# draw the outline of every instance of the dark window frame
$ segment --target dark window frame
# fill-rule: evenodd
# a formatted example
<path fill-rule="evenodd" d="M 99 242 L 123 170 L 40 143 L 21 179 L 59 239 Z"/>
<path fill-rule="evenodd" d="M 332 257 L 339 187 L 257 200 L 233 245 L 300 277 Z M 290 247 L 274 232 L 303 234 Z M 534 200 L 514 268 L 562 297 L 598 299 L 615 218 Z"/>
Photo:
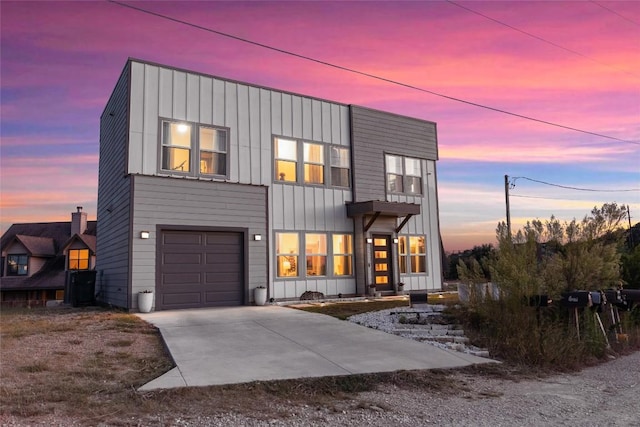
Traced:
<path fill-rule="evenodd" d="M 386 193 L 391 194 L 419 197 L 424 197 L 424 193 L 423 189 L 424 185 L 424 172 L 422 163 L 422 159 L 416 157 L 384 152 L 384 165 L 385 187 Z M 401 158 L 401 173 L 388 171 L 388 161 L 389 157 Z M 420 168 L 420 174 L 419 176 L 407 173 L 407 160 L 413 160 L 417 161 Z M 402 187 L 401 191 L 393 190 L 391 187 L 390 175 L 400 179 Z M 419 179 L 419 192 L 413 192 L 406 190 L 412 186 L 410 186 L 410 182 L 415 179 Z"/>
<path fill-rule="evenodd" d="M 229 127 L 222 126 L 169 118 L 163 117 L 159 117 L 159 129 L 158 133 L 159 141 L 158 164 L 158 172 L 161 174 L 166 174 L 195 177 L 210 179 L 229 180 L 230 175 L 231 132 Z M 166 169 L 163 168 L 163 154 L 164 147 L 171 147 L 164 143 L 164 123 L 175 124 L 184 124 L 189 126 L 191 130 L 190 146 L 189 171 L 181 171 Z M 218 150 L 201 149 L 200 138 L 200 131 L 202 128 L 211 129 L 218 131 L 224 131 L 226 140 L 225 139 L 226 152 L 216 151 Z M 201 172 L 201 156 L 203 151 L 218 154 L 224 154 L 225 158 L 225 174 L 217 174 Z"/>
<path fill-rule="evenodd" d="M 7 254 L 7 276 L 29 276 L 29 264 L 30 258 L 28 254 Z M 15 263 L 15 267 L 10 265 L 10 260 L 15 257 L 17 260 Z M 23 274 L 20 271 L 20 266 L 25 266 Z M 25 262 L 21 263 L 19 259 L 23 257 L 25 258 Z"/>
<path fill-rule="evenodd" d="M 313 187 L 344 189 L 350 189 L 352 185 L 351 147 L 312 140 L 274 134 L 272 137 L 272 148 L 273 152 L 272 159 L 272 169 L 273 183 Z M 276 148 L 278 139 L 295 142 L 296 150 L 296 159 L 293 160 L 275 156 L 278 150 Z M 304 151 L 305 144 L 318 145 L 322 147 L 323 159 L 322 164 L 305 160 Z M 305 165 L 322 166 L 323 170 L 323 183 L 305 182 Z M 282 179 L 278 174 L 278 162 L 288 162 L 295 163 L 296 179 L 294 180 Z M 345 150 L 348 156 L 348 167 L 333 166 L 331 154 L 333 148 Z M 334 183 L 333 174 L 333 169 L 347 170 L 346 186 Z"/>

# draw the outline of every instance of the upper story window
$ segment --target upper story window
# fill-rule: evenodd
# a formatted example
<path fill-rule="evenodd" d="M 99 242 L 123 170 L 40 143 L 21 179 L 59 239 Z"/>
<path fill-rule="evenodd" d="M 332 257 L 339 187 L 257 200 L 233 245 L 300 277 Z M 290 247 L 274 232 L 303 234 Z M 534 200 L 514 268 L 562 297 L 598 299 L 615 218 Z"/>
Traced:
<path fill-rule="evenodd" d="M 200 173 L 207 175 L 218 175 L 227 176 L 227 152 L 228 154 L 227 134 L 226 130 L 200 126 L 199 136 L 200 162 Z"/>
<path fill-rule="evenodd" d="M 224 177 L 228 177 L 228 156 L 229 144 L 228 129 L 219 128 L 191 123 L 163 120 L 161 136 L 161 170 L 193 176 L 198 175 Z"/>
<path fill-rule="evenodd" d="M 386 155 L 385 158 L 387 192 L 392 193 L 417 194 L 422 194 L 422 178 L 421 163 L 420 159 L 394 155 Z"/>
<path fill-rule="evenodd" d="M 162 121 L 162 169 L 170 171 L 185 172 L 190 172 L 191 161 L 192 131 L 191 124 Z"/>
<path fill-rule="evenodd" d="M 275 167 L 276 179 L 280 181 L 293 182 L 297 182 L 297 141 L 279 138 L 275 138 Z"/>
<path fill-rule="evenodd" d="M 324 147 L 320 144 L 304 143 L 304 180 L 305 184 L 324 184 Z"/>
<path fill-rule="evenodd" d="M 399 254 L 400 272 L 404 274 L 413 273 L 426 273 L 426 253 L 425 236 L 400 236 L 398 250 Z"/>
<path fill-rule="evenodd" d="M 274 137 L 274 181 L 311 185 L 321 185 L 350 188 L 350 149 L 317 142 L 305 142 L 293 139 Z M 330 174 L 327 167 L 328 162 L 330 158 Z"/>
<path fill-rule="evenodd" d="M 331 183 L 333 186 L 344 187 L 350 187 L 350 162 L 349 149 L 338 147 L 331 147 Z"/>
<path fill-rule="evenodd" d="M 25 276 L 29 274 L 28 267 L 28 263 L 29 259 L 28 255 L 24 254 L 11 254 L 7 256 L 7 276 Z"/>
<path fill-rule="evenodd" d="M 89 249 L 70 249 L 67 256 L 68 258 L 68 270 L 88 270 L 90 267 L 90 256 Z"/>

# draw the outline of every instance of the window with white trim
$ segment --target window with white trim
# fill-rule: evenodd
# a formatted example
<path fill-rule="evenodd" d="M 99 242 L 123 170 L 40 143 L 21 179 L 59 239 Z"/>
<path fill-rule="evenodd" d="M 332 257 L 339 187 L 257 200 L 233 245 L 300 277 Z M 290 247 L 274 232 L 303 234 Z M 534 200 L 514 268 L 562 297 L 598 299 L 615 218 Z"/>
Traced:
<path fill-rule="evenodd" d="M 419 274 L 427 272 L 426 263 L 426 236 L 400 236 L 399 239 L 398 249 L 400 273 L 403 274 Z"/>
<path fill-rule="evenodd" d="M 407 157 L 387 154 L 385 157 L 387 191 L 390 193 L 398 193 L 416 195 L 422 194 L 422 179 L 421 160 L 416 158 Z"/>

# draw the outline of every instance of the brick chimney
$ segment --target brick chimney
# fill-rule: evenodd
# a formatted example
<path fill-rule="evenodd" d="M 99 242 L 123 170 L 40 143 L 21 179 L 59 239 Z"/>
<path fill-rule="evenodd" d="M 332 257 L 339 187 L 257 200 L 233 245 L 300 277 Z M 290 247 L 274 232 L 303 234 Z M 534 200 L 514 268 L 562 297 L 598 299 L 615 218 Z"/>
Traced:
<path fill-rule="evenodd" d="M 77 206 L 77 212 L 73 212 L 71 215 L 71 236 L 78 234 L 83 234 L 87 229 L 87 213 L 82 212 L 82 206 Z"/>

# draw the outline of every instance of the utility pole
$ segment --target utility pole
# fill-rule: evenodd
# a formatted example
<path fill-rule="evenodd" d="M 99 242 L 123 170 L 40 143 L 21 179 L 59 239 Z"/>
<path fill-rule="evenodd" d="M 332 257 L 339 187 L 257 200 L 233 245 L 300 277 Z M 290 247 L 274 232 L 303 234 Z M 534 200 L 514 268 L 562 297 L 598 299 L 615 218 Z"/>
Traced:
<path fill-rule="evenodd" d="M 510 214 L 509 193 L 509 176 L 505 174 L 504 178 L 505 186 L 505 190 L 506 212 L 506 219 L 507 229 L 509 240 L 511 240 L 511 221 Z"/>
<path fill-rule="evenodd" d="M 629 227 L 629 248 L 632 249 L 634 248 L 633 233 L 631 218 L 629 205 L 627 205 L 627 212 Z"/>

